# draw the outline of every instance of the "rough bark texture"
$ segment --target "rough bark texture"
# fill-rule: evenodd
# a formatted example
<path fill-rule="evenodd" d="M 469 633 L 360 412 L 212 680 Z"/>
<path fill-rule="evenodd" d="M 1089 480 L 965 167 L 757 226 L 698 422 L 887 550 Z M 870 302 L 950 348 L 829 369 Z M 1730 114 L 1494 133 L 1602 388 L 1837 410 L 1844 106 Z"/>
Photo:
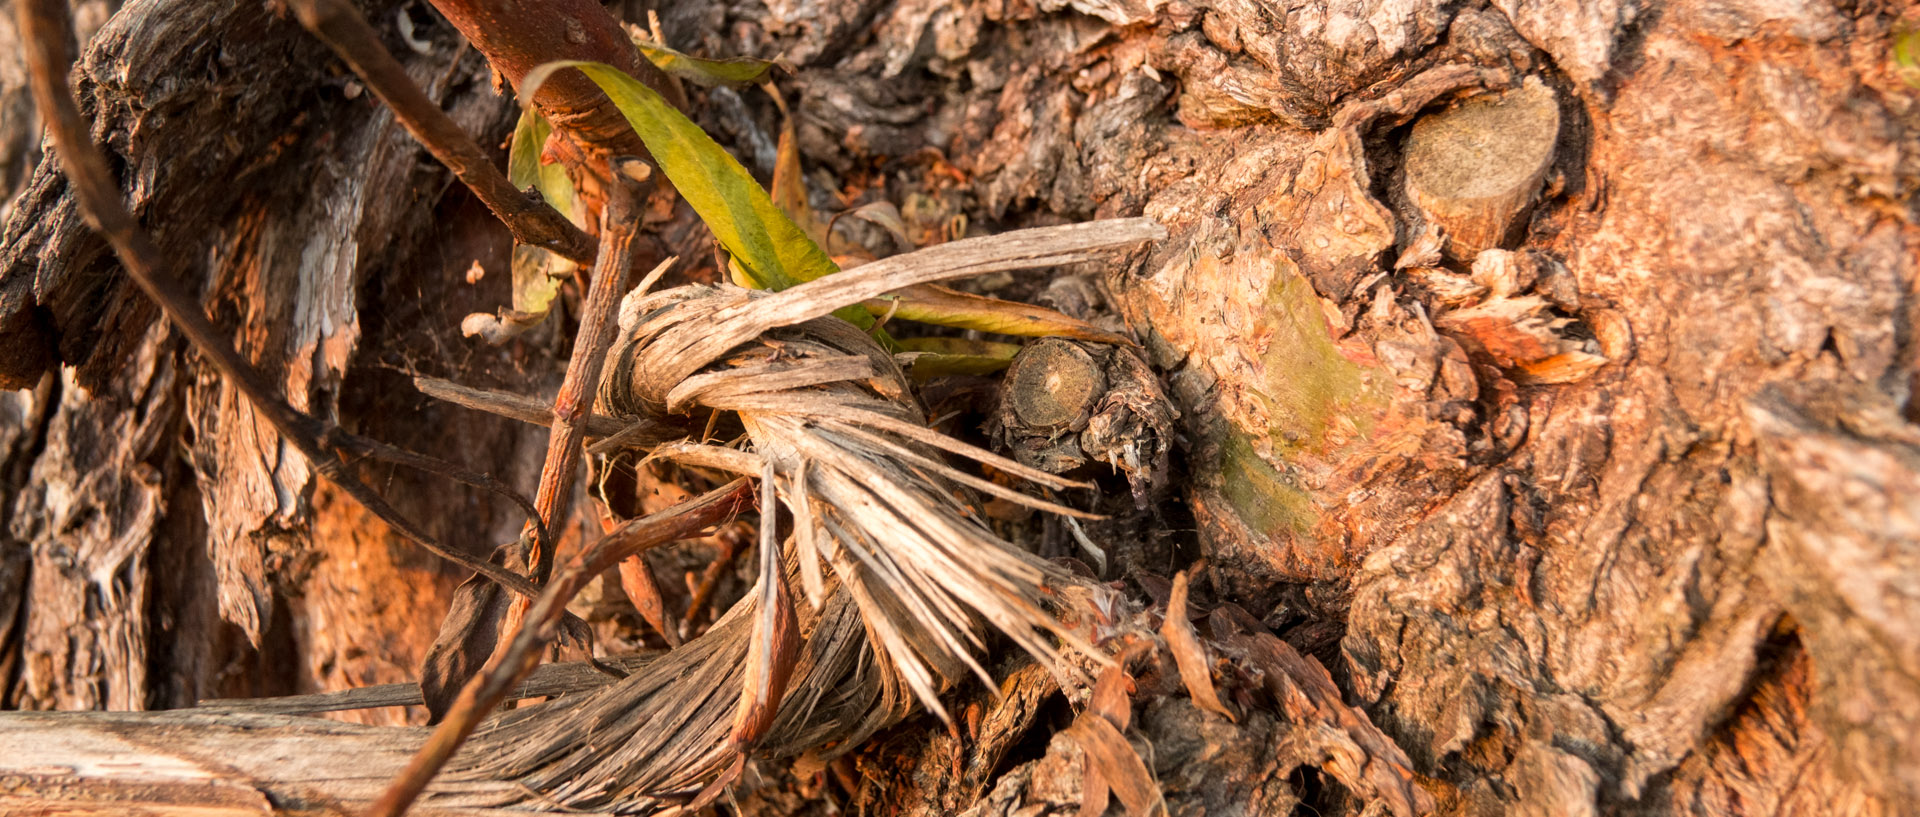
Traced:
<path fill-rule="evenodd" d="M 1319 662 L 1346 706 L 1358 707 L 1415 771 L 1437 814 L 1899 814 L 1920 800 L 1920 93 L 1888 61 L 1901 10 L 1879 2 L 1082 0 L 677 3 L 661 11 L 668 41 L 683 51 L 782 57 L 817 207 L 840 209 L 833 193 L 887 197 L 917 241 L 1088 217 L 1148 214 L 1174 238 L 1103 286 L 1166 380 L 1185 424 L 1184 464 L 1174 468 L 1198 538 L 1134 549 L 1165 559 L 1204 555 L 1212 566 L 1194 587 Z M 402 679 L 455 579 L 311 486 L 304 467 L 259 432 L 115 275 L 43 166 L 15 206 L 0 249 L 0 335 L 11 385 L 33 387 L 38 349 L 73 366 L 0 405 L 0 615 L 8 704 L 23 707 L 139 706 Z M 532 393 L 556 369 L 551 352 L 482 350 L 452 340 L 459 315 L 489 307 L 455 280 L 474 257 L 504 273 L 499 233 L 363 97 L 350 100 L 316 45 L 255 5 L 139 0 L 101 30 L 81 75 L 139 213 L 296 402 L 521 480 L 539 440 L 408 394 L 380 365 L 475 373 Z M 1286 706 L 1312 684 L 1267 685 L 1217 665 L 1238 724 L 1199 712 L 1165 669 L 1144 675 L 1130 733 L 1177 813 L 1380 813 L 1390 788 L 1339 770 L 1366 730 L 1327 737 L 1340 708 Z M 847 786 L 870 810 L 1065 813 L 1079 809 L 1084 765 L 1054 694 L 1012 681 L 1004 701 L 985 701 L 967 747 L 940 746 L 925 722 L 858 756 L 863 781 Z M 1425 229 L 1404 174 L 1408 133 L 1422 117 L 1537 77 L 1561 105 L 1553 162 L 1521 209 L 1530 213 L 1500 248 L 1451 260 Z M 428 55 L 393 46 L 459 120 L 496 135 L 507 114 L 475 63 L 437 35 Z M 771 170 L 777 120 L 758 93 L 714 92 L 703 121 L 758 172 Z M 450 539 L 500 541 L 491 503 L 403 479 L 389 485 Z M 815 810 L 777 771 L 743 799 L 762 814 Z M 430 589 L 406 598 L 357 593 L 383 581 Z"/>
<path fill-rule="evenodd" d="M 117 272 L 102 243 L 86 231 L 57 171 L 43 162 L 15 203 L 0 252 L 1 324 L 30 327 L 38 342 L 9 335 L 8 367 L 34 362 L 16 351 L 42 341 L 71 367 L 52 374 L 14 370 L 38 389 L 5 395 L 26 423 L 9 425 L 7 505 L 4 559 L 29 585 L 5 650 L 14 665 L 5 700 L 17 708 L 135 708 L 188 705 L 198 698 L 302 691 L 411 679 L 457 575 L 406 544 L 313 476 L 232 391 L 199 365 Z M 501 353 L 451 349 L 444 327 L 499 297 L 463 283 L 461 273 L 476 261 L 505 275 L 507 242 L 461 193 L 443 197 L 448 179 L 299 25 L 255 4 L 210 6 L 162 1 L 131 4 L 94 37 L 75 75 L 99 136 L 121 159 L 131 203 L 181 274 L 201 288 L 216 320 L 235 327 L 235 341 L 297 405 L 377 438 L 403 441 L 508 477 L 537 467 L 540 439 L 504 422 L 429 404 L 393 368 L 509 379 L 521 392 L 542 390 Z M 446 28 L 422 16 L 414 50 L 397 37 L 390 44 L 419 82 L 465 126 L 495 142 L 512 115 L 488 87 L 485 66 Z M 513 514 L 464 489 L 434 485 L 382 466 L 367 476 L 439 535 L 482 553 L 513 534 Z M 389 24 L 400 10 L 383 4 L 372 12 Z M 361 373 L 350 385 L 342 379 L 356 359 Z"/>

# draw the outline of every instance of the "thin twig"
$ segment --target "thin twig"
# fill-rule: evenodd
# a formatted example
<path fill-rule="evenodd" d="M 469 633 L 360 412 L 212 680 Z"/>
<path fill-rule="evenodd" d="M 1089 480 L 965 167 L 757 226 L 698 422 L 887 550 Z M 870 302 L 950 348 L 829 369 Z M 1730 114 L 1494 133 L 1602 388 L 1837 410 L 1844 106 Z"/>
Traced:
<path fill-rule="evenodd" d="M 628 159 L 615 169 L 606 207 L 602 210 L 602 240 L 571 356 L 553 408 L 554 423 L 535 499 L 538 515 L 550 530 L 557 530 L 570 503 L 586 434 L 586 423 L 596 396 L 605 359 L 618 329 L 616 316 L 631 268 L 632 245 L 639 228 L 639 185 L 650 172 L 639 159 Z M 530 559 L 533 576 L 543 580 L 550 570 L 554 543 L 543 539 Z"/>
<path fill-rule="evenodd" d="M 413 386 L 427 396 L 464 407 L 538 426 L 551 427 L 554 421 L 551 404 L 537 398 L 505 392 L 479 389 L 436 378 L 420 376 L 413 379 Z M 588 437 L 608 437 L 628 432 L 631 428 L 626 422 L 599 414 L 587 416 L 586 433 Z"/>
<path fill-rule="evenodd" d="M 478 724 L 533 668 L 544 645 L 553 637 L 557 622 L 570 599 L 592 579 L 628 556 L 662 544 L 686 538 L 743 510 L 753 502 L 753 483 L 741 479 L 660 513 L 630 521 L 575 556 L 539 597 L 507 650 L 492 657 L 484 671 L 465 685 L 450 711 L 405 769 L 368 811 L 368 817 L 399 817 L 476 728 Z"/>
<path fill-rule="evenodd" d="M 325 447 L 347 454 L 354 454 L 411 468 L 443 477 L 493 493 L 514 503 L 524 511 L 530 520 L 539 520 L 536 505 L 523 494 L 489 474 L 471 470 L 457 464 L 379 441 L 345 432 L 335 426 L 326 431 L 321 441 Z M 545 540 L 549 536 L 542 523 L 541 539 Z"/>
<path fill-rule="evenodd" d="M 410 79 L 402 65 L 387 51 L 366 19 L 347 0 L 293 0 L 292 7 L 301 24 L 331 47 L 384 102 L 417 141 L 446 166 L 505 224 L 518 242 L 548 250 L 581 264 L 593 263 L 596 253 L 595 240 L 543 201 L 515 188 L 507 177 L 494 166 L 487 154 Z"/>
<path fill-rule="evenodd" d="M 446 559 L 481 574 L 518 593 L 533 597 L 540 590 L 525 578 L 472 555 L 446 547 L 351 474 L 342 461 L 319 444 L 328 431 L 327 425 L 301 412 L 280 398 L 212 325 L 195 299 L 166 273 L 162 255 L 127 209 L 104 156 L 91 141 L 87 124 L 78 112 L 66 79 L 72 56 L 66 52 L 70 33 L 66 5 L 58 0 L 21 0 L 16 5 L 19 31 L 27 53 L 33 96 L 53 146 L 87 222 L 107 239 L 134 283 L 157 304 L 195 348 L 223 377 L 245 396 L 281 437 L 294 444 L 318 474 L 329 480 L 402 535 Z"/>
<path fill-rule="evenodd" d="M 682 639 L 691 638 L 698 618 L 704 614 L 714 595 L 720 580 L 729 569 L 742 548 L 741 536 L 736 530 L 725 530 L 715 535 L 721 544 L 721 551 L 705 569 L 697 586 L 693 588 L 687 611 L 680 624 Z"/>

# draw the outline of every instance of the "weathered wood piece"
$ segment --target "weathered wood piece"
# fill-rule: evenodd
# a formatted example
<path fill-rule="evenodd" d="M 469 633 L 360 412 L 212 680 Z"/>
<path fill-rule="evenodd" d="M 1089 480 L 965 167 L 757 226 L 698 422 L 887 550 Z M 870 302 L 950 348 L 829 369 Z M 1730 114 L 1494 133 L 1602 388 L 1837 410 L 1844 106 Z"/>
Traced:
<path fill-rule="evenodd" d="M 1406 191 L 1432 225 L 1445 229 L 1447 255 L 1468 262 L 1482 250 L 1502 246 L 1530 209 L 1553 158 L 1561 122 L 1555 93 L 1536 78 L 1530 78 L 1515 90 L 1470 98 L 1449 109 L 1423 116 L 1414 123 L 1405 147 Z"/>
<path fill-rule="evenodd" d="M 404 727 L 371 727 L 318 719 L 271 715 L 180 710 L 163 712 L 0 713 L 0 814 L 125 815 L 216 817 L 281 814 L 342 815 L 358 813 L 376 796 L 425 735 L 424 730 Z M 439 781 L 421 799 L 412 814 L 438 817 L 541 813 L 538 808 L 500 806 L 521 796 L 519 786 L 509 782 Z"/>

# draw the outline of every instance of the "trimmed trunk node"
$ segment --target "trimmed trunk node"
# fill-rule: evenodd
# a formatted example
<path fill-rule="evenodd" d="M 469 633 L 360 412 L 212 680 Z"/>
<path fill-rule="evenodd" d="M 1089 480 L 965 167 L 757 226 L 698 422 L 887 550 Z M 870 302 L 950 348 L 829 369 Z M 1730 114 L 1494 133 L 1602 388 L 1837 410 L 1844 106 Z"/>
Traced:
<path fill-rule="evenodd" d="M 1518 89 L 1468 98 L 1452 108 L 1421 116 L 1413 125 L 1404 149 L 1406 193 L 1428 222 L 1428 228 L 1444 231 L 1448 256 L 1469 262 L 1482 250 L 1504 246 L 1531 208 L 1552 162 L 1561 124 L 1557 96 L 1537 77 L 1529 77 Z"/>

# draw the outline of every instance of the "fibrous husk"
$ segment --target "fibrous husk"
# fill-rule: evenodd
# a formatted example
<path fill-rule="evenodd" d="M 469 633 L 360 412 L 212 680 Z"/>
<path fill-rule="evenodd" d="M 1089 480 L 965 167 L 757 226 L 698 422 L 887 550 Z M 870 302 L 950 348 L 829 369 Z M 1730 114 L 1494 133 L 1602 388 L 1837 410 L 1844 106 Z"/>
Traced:
<path fill-rule="evenodd" d="M 752 444 L 744 449 L 685 443 L 658 447 L 652 455 L 769 477 L 795 522 L 781 554 L 785 578 L 804 589 L 797 617 L 803 643 L 777 712 L 752 749 L 784 756 L 831 744 L 828 755 L 846 751 L 921 705 L 946 720 L 938 695 L 969 672 L 988 679 L 978 659 L 989 624 L 1062 676 L 1107 659 L 1058 614 L 1091 591 L 1067 572 L 992 535 L 969 500 L 969 489 L 1054 512 L 1087 515 L 1019 493 L 952 467 L 941 455 L 956 454 L 1056 489 L 1076 484 L 930 431 L 902 369 L 870 336 L 828 312 L 904 286 L 992 271 L 1080 262 L 1160 236 L 1153 222 L 1135 219 L 1025 231 L 958 242 L 888 259 L 772 294 L 733 287 L 689 286 L 632 299 L 622 307 L 621 328 L 599 410 L 625 419 L 705 411 L 737 412 Z M 779 594 L 751 592 L 710 630 L 633 676 L 594 693 L 509 713 L 476 735 L 459 764 L 467 774 L 515 778 L 567 806 L 646 810 L 680 805 L 735 763 L 740 743 L 729 738 L 739 712 L 758 605 Z"/>

